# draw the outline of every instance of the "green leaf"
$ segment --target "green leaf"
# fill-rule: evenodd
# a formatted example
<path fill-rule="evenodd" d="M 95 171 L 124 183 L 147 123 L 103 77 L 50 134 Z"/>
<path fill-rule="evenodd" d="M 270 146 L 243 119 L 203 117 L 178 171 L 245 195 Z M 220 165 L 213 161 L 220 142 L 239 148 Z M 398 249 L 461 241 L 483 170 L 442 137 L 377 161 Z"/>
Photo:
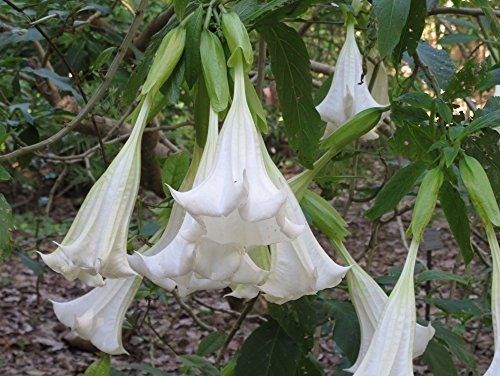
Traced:
<path fill-rule="evenodd" d="M 173 0 L 173 4 L 174 10 L 176 15 L 179 20 L 183 20 L 182 19 L 184 15 L 189 1 L 187 0 Z"/>
<path fill-rule="evenodd" d="M 479 63 L 473 59 L 466 61 L 462 68 L 453 75 L 449 81 L 446 91 L 443 94 L 443 98 L 448 101 L 458 98 L 463 98 L 472 95 L 480 83 L 488 78 L 490 75 L 488 64 L 483 63 Z"/>
<path fill-rule="evenodd" d="M 377 195 L 374 206 L 366 211 L 364 215 L 373 220 L 394 209 L 401 200 L 411 189 L 415 184 L 418 179 L 426 169 L 425 164 L 419 162 L 415 162 L 397 171 L 388 181 Z"/>
<path fill-rule="evenodd" d="M 213 366 L 210 362 L 203 358 L 197 355 L 183 355 L 179 357 L 184 365 L 193 368 L 201 370 L 202 376 L 219 376 L 219 372 L 217 368 Z"/>
<path fill-rule="evenodd" d="M 454 34 L 449 34 L 445 36 L 438 41 L 441 45 L 451 44 L 468 43 L 475 41 L 479 39 L 479 36 L 474 34 L 461 33 L 458 33 Z"/>
<path fill-rule="evenodd" d="M 353 363 L 356 361 L 358 354 L 361 341 L 361 336 L 359 324 L 354 307 L 351 303 L 338 300 L 329 301 L 329 303 L 332 314 L 335 321 L 335 325 L 332 338 L 342 350 L 349 360 Z"/>
<path fill-rule="evenodd" d="M 453 354 L 464 364 L 471 370 L 476 369 L 476 361 L 474 356 L 468 349 L 468 347 L 463 338 L 462 338 L 455 333 L 447 329 L 437 322 L 433 322 L 433 326 L 436 330 L 435 334 L 435 338 L 441 343 L 446 345 L 451 352 Z"/>
<path fill-rule="evenodd" d="M 42 68 L 34 69 L 30 67 L 24 67 L 23 71 L 34 74 L 37 76 L 48 79 L 52 82 L 55 86 L 64 91 L 71 92 L 73 96 L 79 100 L 82 100 L 80 93 L 71 86 L 71 82 L 69 78 L 61 76 L 54 72 L 46 68 Z"/>
<path fill-rule="evenodd" d="M 294 375 L 300 358 L 300 350 L 294 342 L 285 332 L 275 320 L 271 319 L 255 330 L 242 345 L 240 354 L 237 360 L 236 371 L 235 376 L 287 376 Z"/>
<path fill-rule="evenodd" d="M 107 63 L 110 58 L 117 48 L 115 47 L 109 47 L 101 52 L 96 59 L 93 65 L 92 66 L 92 70 L 95 71 L 102 67 L 105 63 Z"/>
<path fill-rule="evenodd" d="M 185 67 L 185 80 L 191 89 L 201 73 L 200 43 L 201 32 L 203 23 L 203 7 L 200 5 L 188 21 L 186 25 L 186 45 L 184 53 Z"/>
<path fill-rule="evenodd" d="M 458 376 L 458 372 L 452 358 L 446 348 L 433 338 L 428 344 L 426 350 L 421 358 L 424 363 L 428 366 L 433 375 L 446 376 Z"/>
<path fill-rule="evenodd" d="M 30 269 L 36 276 L 40 278 L 43 275 L 44 271 L 44 266 L 45 264 L 40 260 L 42 259 L 34 259 L 25 253 L 20 251 L 17 251 L 16 253 L 24 265 Z"/>
<path fill-rule="evenodd" d="M 83 376 L 106 376 L 110 373 L 111 367 L 111 363 L 110 356 L 106 354 L 102 358 L 97 360 L 88 367 L 84 373 Z"/>
<path fill-rule="evenodd" d="M 432 105 L 434 101 L 432 97 L 428 94 L 420 91 L 410 92 L 396 98 L 395 101 L 406 103 L 412 105 L 413 107 L 425 109 L 431 109 Z"/>
<path fill-rule="evenodd" d="M 460 150 L 461 149 L 457 146 L 453 147 L 452 146 L 448 146 L 448 147 L 443 148 L 443 154 L 445 161 L 446 167 L 450 167 L 452 165 Z"/>
<path fill-rule="evenodd" d="M 271 67 L 277 83 L 277 89 L 285 123 L 285 128 L 289 143 L 298 154 L 299 159 L 304 166 L 311 167 L 317 156 L 319 140 L 324 130 L 323 123 L 313 104 L 312 94 L 312 81 L 309 67 L 310 63 L 307 51 L 303 41 L 296 31 L 282 23 L 267 26 L 259 29 L 268 44 L 271 57 Z"/>
<path fill-rule="evenodd" d="M 481 309 L 473 300 L 466 299 L 462 300 L 454 299 L 445 299 L 436 298 L 432 299 L 425 299 L 426 302 L 433 304 L 440 309 L 447 313 L 455 315 L 469 315 L 475 317 L 481 317 L 482 313 L 483 313 Z"/>
<path fill-rule="evenodd" d="M 0 258 L 4 258 L 10 254 L 12 243 L 13 217 L 12 212 L 12 208 L 6 200 L 3 194 L 0 193 Z"/>
<path fill-rule="evenodd" d="M 296 376 L 324 376 L 325 374 L 321 367 L 321 366 L 311 353 L 307 353 L 309 354 L 302 356 L 297 367 L 296 372 Z"/>
<path fill-rule="evenodd" d="M 457 138 L 457 142 L 462 140 L 471 134 L 475 133 L 481 129 L 489 127 L 496 127 L 500 122 L 500 110 L 495 110 L 497 111 L 490 112 L 478 118 L 475 118 L 464 130 Z"/>
<path fill-rule="evenodd" d="M 162 169 L 162 181 L 169 185 L 174 189 L 178 190 L 188 170 L 190 162 L 189 154 L 186 152 L 182 152 L 180 153 L 174 154 L 165 159 Z M 164 186 L 164 191 L 167 197 L 171 195 L 167 186 Z"/>
<path fill-rule="evenodd" d="M 465 263 L 468 264 L 472 259 L 474 254 L 471 242 L 471 232 L 467 209 L 465 204 L 459 192 L 448 182 L 444 182 L 441 188 L 439 198 L 441 206 L 447 219 L 451 231 L 458 244 Z"/>
<path fill-rule="evenodd" d="M 2 124 L 0 124 L 0 147 L 2 143 L 3 144 L 6 139 L 7 139 L 8 135 L 7 131 L 4 125 Z"/>
<path fill-rule="evenodd" d="M 0 166 L 0 181 L 7 181 L 11 179 L 11 177 L 10 175 L 1 164 Z"/>
<path fill-rule="evenodd" d="M 208 335 L 202 339 L 198 347 L 197 355 L 201 356 L 205 356 L 215 352 L 220 349 L 223 345 L 227 336 L 224 332 L 216 331 L 218 332 L 213 332 Z"/>
<path fill-rule="evenodd" d="M 452 121 L 452 111 L 448 105 L 440 98 L 436 98 L 434 102 L 436 104 L 437 110 L 442 120 L 447 124 L 451 123 Z"/>
<path fill-rule="evenodd" d="M 307 353 L 312 347 L 314 342 L 314 332 L 318 324 L 317 315 L 313 298 L 306 296 L 296 300 L 281 305 L 269 304 L 269 312 L 272 318 L 276 320 L 285 331 L 295 342 L 301 348 L 303 352 Z"/>
<path fill-rule="evenodd" d="M 378 20 L 378 46 L 381 57 L 389 55 L 398 43 L 407 19 L 410 8 L 411 2 L 410 0 L 374 0 L 373 3 L 375 14 Z"/>
<path fill-rule="evenodd" d="M 257 0 L 243 0 L 237 2 L 233 7 L 234 11 L 239 14 L 243 22 L 250 28 L 254 27 L 256 25 L 272 24 L 278 22 L 285 17 L 290 18 L 297 17 L 308 9 L 312 3 L 321 2 L 318 0 L 271 0 L 264 3 Z"/>
<path fill-rule="evenodd" d="M 203 75 L 201 75 L 195 86 L 194 113 L 194 118 L 196 137 L 196 141 L 197 145 L 203 148 L 205 145 L 208 130 L 208 126 L 210 107 L 210 101 L 204 79 L 203 80 Z"/>
<path fill-rule="evenodd" d="M 394 51 L 393 57 L 394 65 L 398 66 L 405 50 L 407 50 L 409 55 L 413 55 L 416 49 L 425 25 L 425 19 L 427 15 L 427 7 L 426 0 L 411 0 L 411 3 L 409 13 L 411 16 L 407 18 L 401 37 Z"/>
<path fill-rule="evenodd" d="M 185 62 L 184 58 L 182 58 L 177 64 L 172 73 L 165 82 L 160 89 L 161 94 L 163 94 L 166 100 L 159 103 L 163 103 L 156 113 L 152 109 L 148 115 L 148 119 L 154 117 L 158 111 L 162 109 L 165 104 L 165 101 L 167 101 L 172 104 L 175 104 L 179 100 L 181 85 L 184 79 L 185 67 Z"/>
<path fill-rule="evenodd" d="M 467 281 L 461 277 L 457 275 L 440 270 L 433 269 L 431 270 L 427 270 L 419 274 L 417 281 L 417 285 L 429 281 L 437 280 L 454 281 L 467 286 Z"/>
<path fill-rule="evenodd" d="M 132 369 L 140 371 L 145 372 L 154 376 L 168 376 L 168 373 L 164 371 L 147 364 L 139 364 L 133 363 L 135 364 L 130 364 L 125 366 L 124 368 Z"/>
<path fill-rule="evenodd" d="M 449 82 L 455 71 L 455 67 L 446 51 L 442 49 L 438 49 L 434 48 L 427 43 L 422 41 L 418 43 L 417 52 L 420 59 L 429 69 L 436 79 L 438 84 L 441 89 L 446 89 Z M 421 75 L 427 82 L 427 79 L 423 73 Z"/>

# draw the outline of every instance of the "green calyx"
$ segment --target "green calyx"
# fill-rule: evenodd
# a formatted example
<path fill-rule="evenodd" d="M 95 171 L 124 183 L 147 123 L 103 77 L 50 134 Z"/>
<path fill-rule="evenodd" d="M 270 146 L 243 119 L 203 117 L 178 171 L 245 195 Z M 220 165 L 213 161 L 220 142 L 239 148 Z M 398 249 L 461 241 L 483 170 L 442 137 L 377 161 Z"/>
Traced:
<path fill-rule="evenodd" d="M 238 55 L 237 51 L 241 51 L 243 58 L 245 72 L 249 71 L 253 62 L 253 51 L 247 31 L 245 27 L 236 13 L 233 11 L 222 13 L 222 30 L 228 44 L 231 55 L 226 64 L 230 67 L 234 67 L 237 63 Z"/>
<path fill-rule="evenodd" d="M 151 92 L 156 94 L 172 73 L 181 57 L 184 50 L 186 38 L 186 29 L 182 26 L 178 26 L 167 34 L 163 39 L 157 51 L 145 82 L 142 89 L 141 94 L 145 95 Z"/>

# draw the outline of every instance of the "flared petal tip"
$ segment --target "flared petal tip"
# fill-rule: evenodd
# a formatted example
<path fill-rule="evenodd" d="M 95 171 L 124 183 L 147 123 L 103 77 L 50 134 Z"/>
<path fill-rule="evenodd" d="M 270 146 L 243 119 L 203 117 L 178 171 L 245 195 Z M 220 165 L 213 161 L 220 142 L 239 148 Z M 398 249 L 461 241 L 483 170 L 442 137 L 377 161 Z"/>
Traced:
<path fill-rule="evenodd" d="M 413 358 L 420 356 L 424 353 L 426 349 L 428 344 L 433 337 L 435 333 L 435 328 L 429 322 L 427 326 L 423 326 L 419 324 L 416 325 L 416 329 L 415 333 L 413 349 Z"/>

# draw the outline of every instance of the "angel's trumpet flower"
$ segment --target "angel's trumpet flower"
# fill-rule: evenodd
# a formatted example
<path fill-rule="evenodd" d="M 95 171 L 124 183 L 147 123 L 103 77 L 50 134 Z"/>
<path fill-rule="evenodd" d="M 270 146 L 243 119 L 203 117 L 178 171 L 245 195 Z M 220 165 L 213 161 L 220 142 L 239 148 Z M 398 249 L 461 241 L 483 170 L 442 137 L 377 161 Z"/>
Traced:
<path fill-rule="evenodd" d="M 270 246 L 270 273 L 264 284 L 257 287 L 265 293 L 265 298 L 274 303 L 280 304 L 297 299 L 305 295 L 312 295 L 323 289 L 334 287 L 340 282 L 350 267 L 343 267 L 335 263 L 326 253 L 316 239 L 310 228 L 297 200 L 282 174 L 274 164 L 266 150 L 262 141 L 261 150 L 264 155 L 266 167 L 269 175 L 275 184 L 281 184 L 287 188 L 287 196 L 286 214 L 293 222 L 304 226 L 304 231 L 296 238 L 290 241 L 277 243 Z"/>
<path fill-rule="evenodd" d="M 256 266 L 246 253 L 245 248 L 236 243 L 221 244 L 206 237 L 203 227 L 192 216 L 176 203 L 174 207 L 176 217 L 184 216 L 182 222 L 174 235 L 168 227 L 161 239 L 148 251 L 148 255 L 142 255 L 138 253 L 129 257 L 129 261 L 136 271 L 168 289 L 173 288 L 176 284 L 180 286 L 186 291 L 193 291 L 204 288 L 210 289 L 227 286 L 232 283 L 260 283 L 267 273 Z M 211 108 L 210 113 L 207 139 L 201 160 L 192 186 L 197 187 L 200 180 L 204 179 L 213 166 L 218 136 L 218 124 L 217 115 Z M 169 281 L 166 285 L 165 278 Z"/>
<path fill-rule="evenodd" d="M 66 302 L 53 302 L 53 308 L 58 319 L 65 325 L 69 327 L 77 333 L 82 338 L 88 340 L 100 350 L 113 355 L 127 353 L 122 344 L 122 327 L 126 312 L 140 285 L 141 277 L 127 277 L 129 278 L 111 279 L 107 279 L 104 287 L 96 287 L 88 293 L 74 300 Z"/>
<path fill-rule="evenodd" d="M 346 276 L 349 289 L 350 298 L 355 308 L 359 320 L 361 335 L 361 341 L 359 353 L 355 364 L 345 371 L 354 373 L 358 369 L 366 354 L 376 330 L 378 320 L 382 317 L 384 307 L 388 299 L 387 295 L 371 276 L 370 277 L 350 255 L 341 242 L 334 242 L 336 247 L 351 268 Z M 435 330 L 430 324 L 427 326 L 416 324 L 414 342 L 413 346 L 412 357 L 418 357 L 424 353 L 427 345 L 434 335 Z"/>
<path fill-rule="evenodd" d="M 295 224 L 287 218 L 285 208 L 288 195 L 285 185 L 277 185 L 272 182 L 266 171 L 259 143 L 260 136 L 256 128 L 246 100 L 243 63 L 241 55 L 234 69 L 234 98 L 220 134 L 213 167 L 204 180 L 190 191 L 180 192 L 170 189 L 174 198 L 202 226 L 205 237 L 220 244 L 238 244 L 244 247 L 273 244 L 282 241 L 287 241 L 296 237 L 302 232 L 303 226 Z"/>
<path fill-rule="evenodd" d="M 362 360 L 354 374 L 356 376 L 370 376 L 374 375 L 385 376 L 408 376 L 413 375 L 413 368 L 412 359 L 416 320 L 413 276 L 416 257 L 419 243 L 414 240 L 411 245 L 403 271 L 397 283 L 385 305 L 382 315 L 377 323 L 377 327 L 367 350 Z"/>
<path fill-rule="evenodd" d="M 414 270 L 419 244 L 423 237 L 423 233 L 431 218 L 444 177 L 443 173 L 439 167 L 429 171 L 424 178 L 418 192 L 412 216 L 412 221 L 410 227 L 413 238 L 402 273 L 397 282 L 386 303 L 367 351 L 354 374 L 356 376 L 406 376 L 413 375 L 413 366 L 412 362 L 416 320 L 414 284 Z"/>
<path fill-rule="evenodd" d="M 355 39 L 354 21 L 349 21 L 347 27 L 346 40 L 340 52 L 336 66 L 332 83 L 330 88 L 326 96 L 323 100 L 316 108 L 322 119 L 327 122 L 327 127 L 325 131 L 324 138 L 328 137 L 333 131 L 351 118 L 351 117 L 365 109 L 373 107 L 383 107 L 371 95 L 366 82 L 366 78 L 361 82 L 363 73 L 362 62 L 362 58 Z M 362 137 L 367 140 L 378 138 L 377 132 L 371 131 Z"/>
<path fill-rule="evenodd" d="M 89 192 L 65 238 L 54 252 L 46 255 L 41 254 L 43 261 L 51 268 L 57 272 L 61 273 L 69 280 L 79 279 L 92 286 L 98 286 L 103 285 L 103 277 L 116 278 L 132 276 L 136 275 L 129 265 L 127 259 L 126 248 L 129 225 L 135 203 L 140 181 L 141 161 L 141 154 L 140 150 L 142 135 L 151 105 L 151 96 L 146 96 L 144 100 L 135 125 L 129 138 L 119 153 Z"/>

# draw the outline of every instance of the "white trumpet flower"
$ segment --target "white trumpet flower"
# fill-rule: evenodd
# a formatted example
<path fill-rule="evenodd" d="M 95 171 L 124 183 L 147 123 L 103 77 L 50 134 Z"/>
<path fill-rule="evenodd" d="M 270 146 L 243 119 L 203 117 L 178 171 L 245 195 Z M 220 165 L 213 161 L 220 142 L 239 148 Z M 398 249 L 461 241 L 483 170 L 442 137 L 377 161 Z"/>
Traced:
<path fill-rule="evenodd" d="M 500 323 L 500 247 L 494 230 L 491 225 L 486 225 L 487 227 L 486 231 L 491 251 L 493 263 L 492 288 L 491 294 L 492 298 L 492 312 L 494 335 L 494 340 L 495 350 L 493 359 L 489 367 L 484 376 L 494 376 L 500 374 L 500 331 L 499 327 Z"/>
<path fill-rule="evenodd" d="M 337 128 L 347 121 L 356 114 L 368 108 L 375 107 L 383 107 L 371 95 L 366 82 L 366 77 L 360 84 L 363 72 L 362 63 L 362 58 L 355 39 L 354 23 L 350 22 L 347 25 L 346 39 L 340 52 L 336 66 L 332 83 L 330 88 L 326 96 L 323 100 L 316 108 L 321 116 L 322 120 L 327 122 L 324 138 L 328 137 Z M 371 131 L 361 138 L 368 140 L 378 138 L 377 132 Z"/>
<path fill-rule="evenodd" d="M 89 192 L 65 238 L 54 252 L 46 255 L 41 254 L 43 261 L 55 271 L 61 273 L 69 280 L 79 279 L 92 286 L 98 286 L 103 285 L 103 277 L 116 278 L 132 276 L 136 275 L 127 262 L 126 246 L 128 233 L 128 229 L 135 203 L 140 181 L 140 174 L 141 156 L 140 151 L 142 135 L 151 105 L 150 97 L 146 96 L 131 135 L 117 156 Z"/>
<path fill-rule="evenodd" d="M 369 274 L 364 271 L 361 267 L 349 254 L 342 243 L 334 242 L 335 246 L 339 251 L 347 263 L 351 268 L 346 277 L 349 289 L 350 298 L 354 306 L 359 320 L 361 335 L 361 343 L 357 359 L 354 365 L 345 371 L 354 373 L 358 369 L 366 354 L 376 330 L 377 324 L 383 313 L 384 307 L 388 298 L 383 290 Z M 427 327 L 416 323 L 414 342 L 412 355 L 414 358 L 423 354 L 434 334 L 435 330 L 430 323 Z"/>
<path fill-rule="evenodd" d="M 246 101 L 243 64 L 241 60 L 234 67 L 234 98 L 220 134 L 213 167 L 202 182 L 190 191 L 184 192 L 171 191 L 174 198 L 201 226 L 205 237 L 220 244 L 238 244 L 244 247 L 271 244 L 292 239 L 298 236 L 305 227 L 293 223 L 286 216 L 285 211 L 287 196 L 286 186 L 273 184 L 266 171 L 259 143 L 259 136 Z"/>
<path fill-rule="evenodd" d="M 237 297 L 253 297 L 258 289 L 265 293 L 264 297 L 269 301 L 278 304 L 282 304 L 288 301 L 297 299 L 305 295 L 312 295 L 323 289 L 333 287 L 340 283 L 349 268 L 340 266 L 333 261 L 324 251 L 314 236 L 310 228 L 297 200 L 282 174 L 274 164 L 267 152 L 261 138 L 260 145 L 267 171 L 274 184 L 286 187 L 287 193 L 286 215 L 293 222 L 304 226 L 303 232 L 296 238 L 290 241 L 270 245 L 269 275 L 263 284 L 250 286 L 234 286 L 234 290 L 231 295 Z"/>
<path fill-rule="evenodd" d="M 67 302 L 52 302 L 55 313 L 60 322 L 74 330 L 81 338 L 88 340 L 101 351 L 114 355 L 127 353 L 122 344 L 122 327 L 126 312 L 136 293 L 140 285 L 141 281 L 141 277 L 127 277 L 129 278 L 111 279 L 107 279 L 103 287 L 97 287 L 86 294 L 74 300 Z"/>
<path fill-rule="evenodd" d="M 170 228 L 170 223 L 161 239 L 144 255 L 137 253 L 129 257 L 129 261 L 135 270 L 166 289 L 172 290 L 177 284 L 185 293 L 202 289 L 208 289 L 224 287 L 232 283 L 260 283 L 268 273 L 256 266 L 247 254 L 242 246 L 236 243 L 221 244 L 206 237 L 203 227 L 176 202 L 171 218 L 183 218 L 182 220 L 172 219 L 178 225 L 174 228 Z M 217 115 L 211 108 L 207 139 L 198 170 L 194 179 L 193 187 L 197 187 L 200 181 L 204 179 L 214 163 L 215 154 L 218 135 L 218 122 Z"/>
<path fill-rule="evenodd" d="M 354 374 L 356 376 L 406 376 L 413 375 L 413 366 L 412 361 L 416 320 L 414 286 L 414 269 L 419 243 L 413 240 L 401 275 L 397 283 L 385 305 L 382 314 L 378 320 L 376 329 L 365 355 Z"/>

